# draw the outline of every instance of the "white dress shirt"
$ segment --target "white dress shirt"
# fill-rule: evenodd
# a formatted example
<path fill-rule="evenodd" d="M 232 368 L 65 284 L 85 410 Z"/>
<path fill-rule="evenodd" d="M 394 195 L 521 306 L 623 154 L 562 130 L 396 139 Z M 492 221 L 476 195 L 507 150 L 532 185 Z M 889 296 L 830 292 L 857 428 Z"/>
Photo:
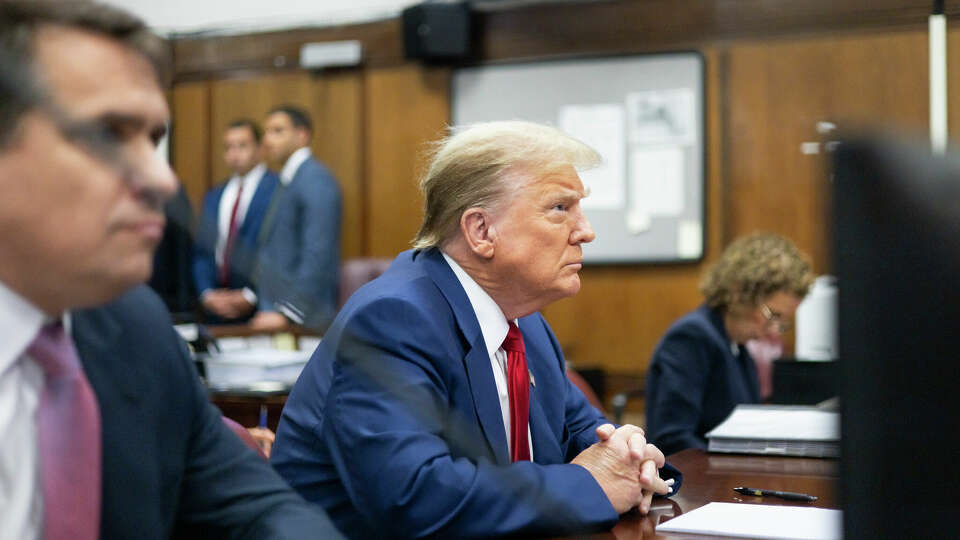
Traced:
<path fill-rule="evenodd" d="M 240 228 L 250 203 L 267 168 L 265 164 L 260 163 L 243 176 L 233 176 L 228 182 L 221 196 L 218 212 L 218 237 L 215 250 L 216 263 L 219 268 L 223 263 L 224 252 L 229 234 L 231 214 L 242 184 L 243 188 L 236 216 L 236 228 Z"/>
<path fill-rule="evenodd" d="M 0 363 L 0 466 L 0 539 L 37 539 L 42 531 L 42 504 L 35 415 L 44 381 L 43 371 L 25 352 L 40 330 L 45 320 L 44 313 L 0 282 Z"/>
<path fill-rule="evenodd" d="M 508 449 L 508 454 L 512 455 L 511 438 L 511 424 L 508 385 L 507 366 L 507 355 L 501 346 L 509 330 L 509 324 L 501 309 L 487 293 L 451 258 L 446 254 L 441 252 L 443 256 L 463 287 L 477 317 L 491 363 L 493 373 L 498 393 L 503 423 L 505 430 Z M 533 455 L 532 439 L 528 423 L 528 438 L 531 460 Z"/>
<path fill-rule="evenodd" d="M 281 183 L 285 186 L 289 185 L 300 166 L 312 155 L 309 147 L 302 147 L 297 150 L 289 157 L 284 165 L 280 175 Z"/>

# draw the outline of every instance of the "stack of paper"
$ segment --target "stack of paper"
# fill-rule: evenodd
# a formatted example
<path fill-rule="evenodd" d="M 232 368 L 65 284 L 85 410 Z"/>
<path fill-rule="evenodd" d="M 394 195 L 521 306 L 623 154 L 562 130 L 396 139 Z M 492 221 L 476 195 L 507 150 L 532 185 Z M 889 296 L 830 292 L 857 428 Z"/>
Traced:
<path fill-rule="evenodd" d="M 816 457 L 839 457 L 840 420 L 838 413 L 807 406 L 785 406 L 739 405 L 727 419 L 707 434 L 709 451 L 714 452 L 785 455 Z"/>
<path fill-rule="evenodd" d="M 212 355 L 204 360 L 207 382 L 211 388 L 225 388 L 250 385 L 266 381 L 274 381 L 289 385 L 295 382 L 311 355 L 313 351 L 284 351 L 265 349 L 251 349 L 247 350 L 235 350 Z"/>
<path fill-rule="evenodd" d="M 806 507 L 726 503 L 713 502 L 665 522 L 656 527 L 656 533 L 698 534 L 748 538 L 799 540 L 832 540 L 842 538 L 842 512 L 838 510 Z"/>

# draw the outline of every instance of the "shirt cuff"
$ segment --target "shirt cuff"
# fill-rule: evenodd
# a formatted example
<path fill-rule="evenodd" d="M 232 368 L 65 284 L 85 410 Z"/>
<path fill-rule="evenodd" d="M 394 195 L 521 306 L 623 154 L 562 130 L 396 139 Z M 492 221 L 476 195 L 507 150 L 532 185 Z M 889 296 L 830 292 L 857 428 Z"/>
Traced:
<path fill-rule="evenodd" d="M 252 306 L 256 306 L 258 302 L 258 298 L 255 292 L 248 287 L 242 288 L 242 295 Z"/>

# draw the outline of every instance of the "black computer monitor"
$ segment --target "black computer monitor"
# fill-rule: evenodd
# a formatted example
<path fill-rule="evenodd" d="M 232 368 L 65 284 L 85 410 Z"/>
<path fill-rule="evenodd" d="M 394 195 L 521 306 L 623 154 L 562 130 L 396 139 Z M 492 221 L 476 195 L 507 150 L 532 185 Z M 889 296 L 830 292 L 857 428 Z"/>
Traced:
<path fill-rule="evenodd" d="M 835 150 L 832 197 L 833 219 L 833 266 L 838 278 L 838 331 L 840 358 L 842 431 L 841 486 L 845 538 L 956 538 L 960 529 L 960 160 L 959 156 L 933 157 L 928 146 L 877 138 L 844 142 Z"/>

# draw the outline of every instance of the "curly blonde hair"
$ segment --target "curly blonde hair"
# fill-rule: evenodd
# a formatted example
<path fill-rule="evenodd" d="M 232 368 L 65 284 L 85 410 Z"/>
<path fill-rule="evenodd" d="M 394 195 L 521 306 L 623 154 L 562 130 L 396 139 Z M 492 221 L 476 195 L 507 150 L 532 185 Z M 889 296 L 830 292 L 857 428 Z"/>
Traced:
<path fill-rule="evenodd" d="M 806 295 L 815 277 L 807 259 L 790 240 L 776 234 L 754 234 L 737 239 L 726 248 L 719 260 L 708 269 L 699 285 L 708 307 L 726 309 L 734 305 L 757 306 L 767 297 L 779 291 L 791 293 L 801 298 Z"/>

